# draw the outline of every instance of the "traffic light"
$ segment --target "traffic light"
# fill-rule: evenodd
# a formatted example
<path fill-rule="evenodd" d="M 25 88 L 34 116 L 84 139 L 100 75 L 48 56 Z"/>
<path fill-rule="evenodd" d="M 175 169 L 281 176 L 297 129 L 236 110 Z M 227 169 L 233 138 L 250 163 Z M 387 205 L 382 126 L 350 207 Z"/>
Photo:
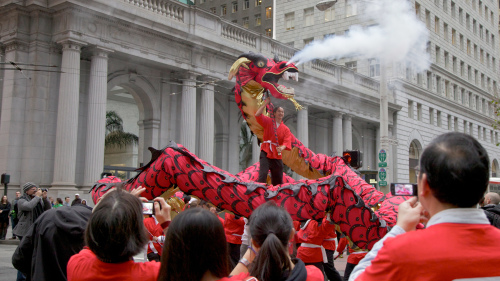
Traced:
<path fill-rule="evenodd" d="M 355 169 L 361 168 L 363 163 L 362 162 L 362 153 L 358 150 L 348 150 L 343 152 L 343 157 L 346 162 L 349 163 L 350 166 Z"/>

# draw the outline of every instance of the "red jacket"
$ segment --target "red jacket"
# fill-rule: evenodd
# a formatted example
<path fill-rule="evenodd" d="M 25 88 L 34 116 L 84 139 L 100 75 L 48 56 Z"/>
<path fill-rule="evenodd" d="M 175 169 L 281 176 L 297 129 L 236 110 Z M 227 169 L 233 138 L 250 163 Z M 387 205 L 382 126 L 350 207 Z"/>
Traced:
<path fill-rule="evenodd" d="M 268 158 L 273 159 L 282 159 L 281 155 L 278 155 L 276 141 L 276 137 L 273 124 L 274 120 L 264 115 L 260 115 L 255 117 L 259 124 L 264 128 L 263 141 L 261 145 L 261 150 L 266 152 Z M 279 146 L 284 145 L 286 146 L 286 150 L 291 150 L 291 139 L 292 135 L 288 127 L 282 122 L 281 123 L 276 132 L 278 139 Z M 270 148 L 271 144 L 267 141 L 273 142 L 272 149 Z"/>
<path fill-rule="evenodd" d="M 237 244 L 242 244 L 242 236 L 244 231 L 244 227 L 245 223 L 242 217 L 238 218 L 240 219 L 235 219 L 235 214 L 225 213 L 225 218 L 223 226 L 225 231 L 226 239 L 228 243 Z"/>
<path fill-rule="evenodd" d="M 163 247 L 163 244 L 165 237 L 162 227 L 157 222 L 154 217 L 151 217 L 144 219 L 144 224 L 148 232 L 149 240 L 150 240 L 147 245 L 147 254 L 154 252 L 157 253 L 161 256 L 162 251 Z M 153 236 L 159 238 L 157 242 L 153 242 Z"/>
<path fill-rule="evenodd" d="M 326 250 L 330 250 L 335 251 L 336 249 L 336 236 L 337 238 L 336 232 L 334 227 L 327 235 L 326 235 L 322 245 Z"/>
<path fill-rule="evenodd" d="M 160 267 L 160 263 L 155 261 L 151 262 L 136 263 L 132 260 L 120 263 L 107 263 L 100 261 L 92 251 L 84 248 L 80 253 L 72 256 L 69 261 L 67 267 L 67 277 L 68 281 L 114 280 L 135 281 L 140 280 L 149 281 L 156 281 L 158 277 Z"/>
<path fill-rule="evenodd" d="M 323 256 L 321 248 L 323 241 L 331 231 L 335 229 L 335 225 L 329 222 L 324 219 L 320 226 L 316 220 L 308 220 L 304 226 L 300 230 L 298 234 L 298 242 L 302 243 L 297 252 L 297 257 L 301 259 L 305 263 L 310 263 L 323 262 Z M 317 247 L 307 247 L 304 243 L 315 245 Z"/>

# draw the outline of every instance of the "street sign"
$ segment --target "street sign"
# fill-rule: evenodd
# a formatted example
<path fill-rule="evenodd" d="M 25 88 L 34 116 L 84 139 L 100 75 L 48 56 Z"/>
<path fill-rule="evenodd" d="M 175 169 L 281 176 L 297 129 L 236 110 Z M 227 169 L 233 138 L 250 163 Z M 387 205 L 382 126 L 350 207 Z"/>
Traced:
<path fill-rule="evenodd" d="M 387 186 L 387 184 L 388 186 L 387 181 L 379 181 L 379 186 Z"/>
<path fill-rule="evenodd" d="M 380 162 L 379 164 L 378 162 L 378 167 L 387 167 L 387 163 L 385 162 Z"/>
<path fill-rule="evenodd" d="M 379 161 L 381 162 L 385 162 L 386 160 L 387 155 L 385 150 L 383 149 L 382 148 L 379 152 Z"/>
<path fill-rule="evenodd" d="M 385 169 L 384 168 L 380 168 L 379 171 L 379 177 L 380 181 L 385 181 L 386 179 L 387 173 Z"/>

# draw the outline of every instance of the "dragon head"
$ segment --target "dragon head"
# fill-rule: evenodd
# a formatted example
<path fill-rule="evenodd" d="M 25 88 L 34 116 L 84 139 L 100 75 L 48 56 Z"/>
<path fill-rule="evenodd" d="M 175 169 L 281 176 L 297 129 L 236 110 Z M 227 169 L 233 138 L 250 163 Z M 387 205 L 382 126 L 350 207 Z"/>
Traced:
<path fill-rule="evenodd" d="M 251 80 L 255 80 L 259 84 L 265 89 L 269 91 L 275 98 L 286 99 L 293 98 L 295 93 L 293 88 L 278 84 L 279 79 L 292 80 L 298 81 L 299 73 L 298 69 L 293 63 L 289 63 L 285 61 L 281 61 L 276 57 L 272 59 L 267 58 L 260 54 L 248 53 L 240 56 L 230 69 L 229 78 L 230 81 L 237 73 L 241 81 L 241 85 L 243 86 Z"/>

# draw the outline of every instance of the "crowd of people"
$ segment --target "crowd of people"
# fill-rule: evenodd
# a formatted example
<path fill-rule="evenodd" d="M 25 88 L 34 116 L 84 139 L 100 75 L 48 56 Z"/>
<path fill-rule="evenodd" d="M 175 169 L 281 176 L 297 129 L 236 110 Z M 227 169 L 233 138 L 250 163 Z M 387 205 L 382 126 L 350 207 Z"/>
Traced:
<path fill-rule="evenodd" d="M 471 136 L 459 133 L 449 133 L 438 137 L 425 149 L 420 160 L 418 180 L 418 195 L 399 205 L 397 224 L 369 251 L 352 248 L 343 278 L 336 269 L 333 261 L 346 246 L 348 240 L 338 232 L 328 213 L 324 219 L 301 222 L 293 221 L 289 213 L 272 202 L 268 202 L 255 209 L 248 219 L 225 212 L 220 214 L 210 203 L 184 196 L 185 208 L 172 219 L 172 209 L 162 197 L 154 198 L 154 215 L 144 214 L 141 194 L 145 189 L 141 188 L 128 192 L 118 188 L 109 191 L 99 199 L 92 211 L 77 195 L 70 207 L 65 207 L 70 200 L 57 198 L 53 208 L 45 211 L 44 192 L 31 182 L 23 185 L 23 193 L 16 201 L 19 221 L 14 229 L 14 234 L 22 240 L 12 259 L 13 265 L 29 280 L 199 280 L 203 281 L 222 280 L 308 280 L 453 280 L 461 278 L 500 277 L 500 244 L 484 242 L 500 240 L 500 230 L 491 225 L 498 223 L 500 195 L 486 192 L 489 179 L 489 158 L 483 147 Z M 134 262 L 133 257 L 146 250 L 148 262 Z M 10 204 L 4 195 L 0 205 L 3 214 L 4 205 Z M 422 230 L 416 230 L 417 225 L 423 223 L 426 227 Z"/>

